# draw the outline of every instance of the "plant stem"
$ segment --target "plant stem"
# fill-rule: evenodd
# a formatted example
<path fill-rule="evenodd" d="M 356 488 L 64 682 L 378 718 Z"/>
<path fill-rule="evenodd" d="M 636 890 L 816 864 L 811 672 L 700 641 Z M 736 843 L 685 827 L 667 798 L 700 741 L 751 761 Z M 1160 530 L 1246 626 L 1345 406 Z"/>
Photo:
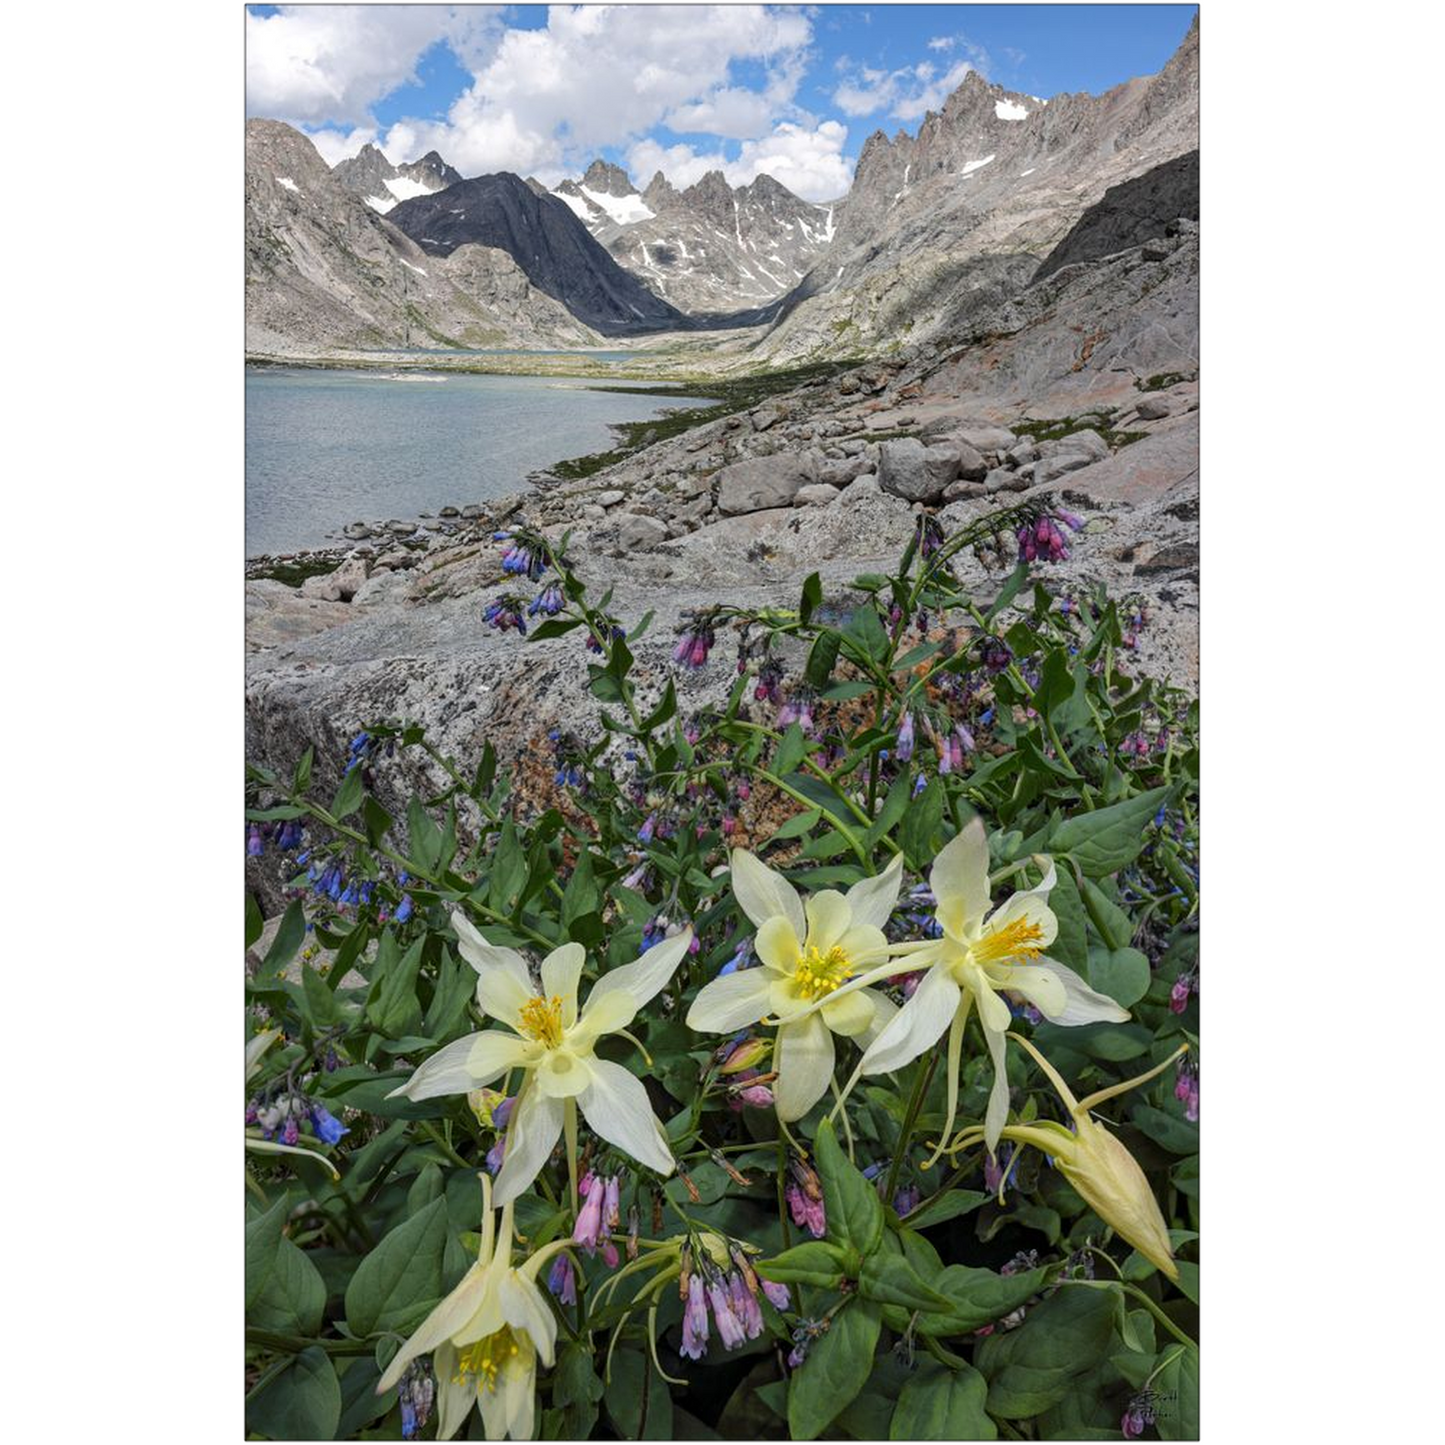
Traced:
<path fill-rule="evenodd" d="M 564 1130 L 568 1168 L 570 1201 L 574 1222 L 578 1214 L 577 1132 L 577 1111 L 575 1098 L 568 1097 L 564 1104 Z"/>
<path fill-rule="evenodd" d="M 940 1056 L 936 1050 L 930 1056 L 928 1063 L 917 1075 L 899 1136 L 899 1141 L 892 1160 L 884 1193 L 885 1200 L 891 1200 L 894 1195 L 902 1163 L 905 1157 L 922 1103 L 936 1068 Z"/>

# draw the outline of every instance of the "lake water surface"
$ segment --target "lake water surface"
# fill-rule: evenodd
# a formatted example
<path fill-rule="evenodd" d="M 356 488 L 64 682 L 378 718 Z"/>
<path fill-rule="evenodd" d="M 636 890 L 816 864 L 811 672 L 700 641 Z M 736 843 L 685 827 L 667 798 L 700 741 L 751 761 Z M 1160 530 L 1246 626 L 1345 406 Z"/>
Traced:
<path fill-rule="evenodd" d="M 569 457 L 608 449 L 615 439 L 608 424 L 649 419 L 667 409 L 710 404 L 706 399 L 596 392 L 566 378 L 454 374 L 393 380 L 377 372 L 247 367 L 246 376 L 246 552 L 248 556 L 326 545 L 348 522 L 408 518 L 451 504 L 460 507 L 517 489 L 529 473 Z"/>

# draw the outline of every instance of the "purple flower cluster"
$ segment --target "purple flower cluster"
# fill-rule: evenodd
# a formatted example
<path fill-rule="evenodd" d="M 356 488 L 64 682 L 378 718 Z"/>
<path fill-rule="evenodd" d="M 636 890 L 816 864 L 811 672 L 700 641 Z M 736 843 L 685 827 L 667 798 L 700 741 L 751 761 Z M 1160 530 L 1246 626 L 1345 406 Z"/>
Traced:
<path fill-rule="evenodd" d="M 303 827 L 297 820 L 286 820 L 279 823 L 272 821 L 249 824 L 247 831 L 247 856 L 258 857 L 263 855 L 267 843 L 271 843 L 283 851 L 290 851 L 298 847 L 303 840 Z"/>
<path fill-rule="evenodd" d="M 523 615 L 523 600 L 512 594 L 508 593 L 492 600 L 484 607 L 483 618 L 487 624 L 504 632 L 509 629 L 515 629 L 521 636 L 526 634 L 526 625 Z"/>
<path fill-rule="evenodd" d="M 552 581 L 542 589 L 527 607 L 527 616 L 536 616 L 540 614 L 550 617 L 561 611 L 565 605 L 565 598 L 559 585 Z"/>
<path fill-rule="evenodd" d="M 416 1360 L 403 1373 L 398 1389 L 398 1403 L 400 1407 L 403 1439 L 416 1439 L 429 1419 L 435 1401 L 436 1385 L 430 1362 L 426 1360 Z"/>
<path fill-rule="evenodd" d="M 586 650 L 601 655 L 604 651 L 604 647 L 595 635 L 589 630 L 586 637 Z M 609 625 L 611 642 L 621 641 L 625 636 L 625 629 L 617 624 L 613 623 Z"/>
<path fill-rule="evenodd" d="M 245 1119 L 246 1125 L 259 1127 L 266 1140 L 277 1139 L 287 1145 L 295 1145 L 300 1137 L 302 1124 L 306 1125 L 312 1135 L 325 1144 L 333 1147 L 350 1131 L 321 1104 L 297 1090 L 274 1100 L 259 1096 L 248 1104 Z"/>
<path fill-rule="evenodd" d="M 1020 559 L 1030 562 L 1038 561 L 1053 562 L 1067 560 L 1070 555 L 1066 538 L 1059 526 L 1060 522 L 1074 532 L 1081 531 L 1083 524 L 1082 519 L 1059 508 L 1019 527 L 1017 534 Z"/>
<path fill-rule="evenodd" d="M 1198 1122 L 1200 1093 L 1199 1086 L 1199 1067 L 1192 1054 L 1186 1054 L 1180 1059 L 1177 1069 L 1174 1097 L 1185 1104 L 1185 1118 L 1191 1122 Z"/>
<path fill-rule="evenodd" d="M 1154 1392 L 1146 1389 L 1134 1395 L 1130 1400 L 1121 1421 L 1121 1430 L 1125 1439 L 1136 1439 L 1141 1437 L 1147 1427 L 1153 1425 L 1157 1420 L 1156 1397 Z"/>
<path fill-rule="evenodd" d="M 744 1253 L 736 1247 L 729 1248 L 733 1267 L 725 1272 L 704 1257 L 697 1260 L 695 1270 L 691 1249 L 684 1245 L 679 1290 L 684 1303 L 682 1355 L 696 1361 L 704 1356 L 710 1336 L 709 1315 L 724 1349 L 731 1350 L 761 1336 L 765 1327 L 758 1297 L 763 1294 L 780 1311 L 789 1307 L 790 1297 L 786 1286 L 760 1281 Z"/>
<path fill-rule="evenodd" d="M 546 550 L 538 539 L 507 531 L 500 531 L 494 534 L 493 540 L 505 543 L 502 561 L 503 573 L 510 575 L 526 576 L 532 580 L 538 580 L 546 570 L 549 560 Z"/>
<path fill-rule="evenodd" d="M 815 697 L 812 689 L 804 687 L 794 691 L 780 709 L 776 720 L 778 728 L 787 728 L 796 722 L 805 734 L 813 731 L 814 723 L 812 708 Z"/>
<path fill-rule="evenodd" d="M 826 1319 L 801 1319 L 791 1335 L 793 1347 L 787 1358 L 788 1368 L 797 1369 L 804 1363 L 813 1345 L 830 1328 L 830 1321 Z"/>
<path fill-rule="evenodd" d="M 1185 968 L 1178 976 L 1171 989 L 1169 1001 L 1170 1010 L 1177 1015 L 1181 1015 L 1186 1011 L 1190 997 L 1199 992 L 1199 972 L 1197 964 Z"/>
<path fill-rule="evenodd" d="M 822 1186 L 816 1172 L 797 1155 L 791 1155 L 789 1161 L 789 1181 L 785 1190 L 785 1197 L 793 1223 L 799 1227 L 806 1227 L 815 1238 L 822 1238 L 826 1232 L 826 1216 Z"/>
<path fill-rule="evenodd" d="M 707 663 L 710 651 L 716 639 L 711 615 L 706 613 L 685 613 L 686 620 L 679 625 L 679 638 L 672 655 L 674 662 L 691 670 L 701 669 Z"/>
<path fill-rule="evenodd" d="M 621 1226 L 620 1203 L 620 1176 L 599 1176 L 589 1170 L 578 1188 L 585 1201 L 579 1211 L 572 1238 L 590 1257 L 600 1253 L 609 1268 L 615 1268 L 620 1260 L 616 1246 L 607 1235 Z"/>

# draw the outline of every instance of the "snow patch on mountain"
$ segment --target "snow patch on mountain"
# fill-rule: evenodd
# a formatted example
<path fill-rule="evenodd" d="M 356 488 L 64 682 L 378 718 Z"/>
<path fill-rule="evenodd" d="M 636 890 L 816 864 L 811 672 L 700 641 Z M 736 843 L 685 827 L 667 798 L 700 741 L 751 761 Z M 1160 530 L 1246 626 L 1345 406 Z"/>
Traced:
<path fill-rule="evenodd" d="M 275 178 L 279 185 L 295 193 L 299 193 L 299 187 L 291 178 L 279 176 Z"/>
<path fill-rule="evenodd" d="M 1029 113 L 1027 109 L 1018 102 L 1001 99 L 995 103 L 995 114 L 999 119 L 1013 121 L 1026 119 Z"/>
<path fill-rule="evenodd" d="M 618 225 L 629 225 L 640 221 L 653 219 L 656 213 L 650 209 L 639 194 L 618 196 L 592 190 L 583 185 L 578 188 L 587 200 L 607 214 Z"/>
<path fill-rule="evenodd" d="M 434 185 L 429 185 L 404 176 L 385 179 L 384 184 L 398 202 L 408 200 L 420 195 L 434 194 L 441 187 Z"/>
<path fill-rule="evenodd" d="M 960 177 L 965 177 L 988 165 L 995 159 L 995 155 L 991 155 L 981 160 L 972 161 L 965 164 L 959 173 Z"/>

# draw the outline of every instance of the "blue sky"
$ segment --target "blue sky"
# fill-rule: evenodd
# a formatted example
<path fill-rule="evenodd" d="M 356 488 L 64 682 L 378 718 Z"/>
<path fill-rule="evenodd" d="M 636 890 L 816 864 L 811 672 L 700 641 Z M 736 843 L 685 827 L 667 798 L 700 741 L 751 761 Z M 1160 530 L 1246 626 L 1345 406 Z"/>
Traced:
<path fill-rule="evenodd" d="M 802 6 L 249 6 L 247 22 L 247 113 L 283 119 L 308 132 L 331 163 L 373 141 L 398 163 L 434 148 L 466 175 L 506 169 L 554 183 L 599 155 L 623 165 L 642 186 L 658 168 L 682 186 L 716 166 L 736 185 L 765 170 L 811 200 L 843 194 L 862 144 L 874 129 L 913 131 L 972 68 L 1009 89 L 1046 99 L 1067 91 L 1101 92 L 1127 79 L 1159 71 L 1182 40 L 1196 11 L 1194 5 L 864 5 Z"/>

